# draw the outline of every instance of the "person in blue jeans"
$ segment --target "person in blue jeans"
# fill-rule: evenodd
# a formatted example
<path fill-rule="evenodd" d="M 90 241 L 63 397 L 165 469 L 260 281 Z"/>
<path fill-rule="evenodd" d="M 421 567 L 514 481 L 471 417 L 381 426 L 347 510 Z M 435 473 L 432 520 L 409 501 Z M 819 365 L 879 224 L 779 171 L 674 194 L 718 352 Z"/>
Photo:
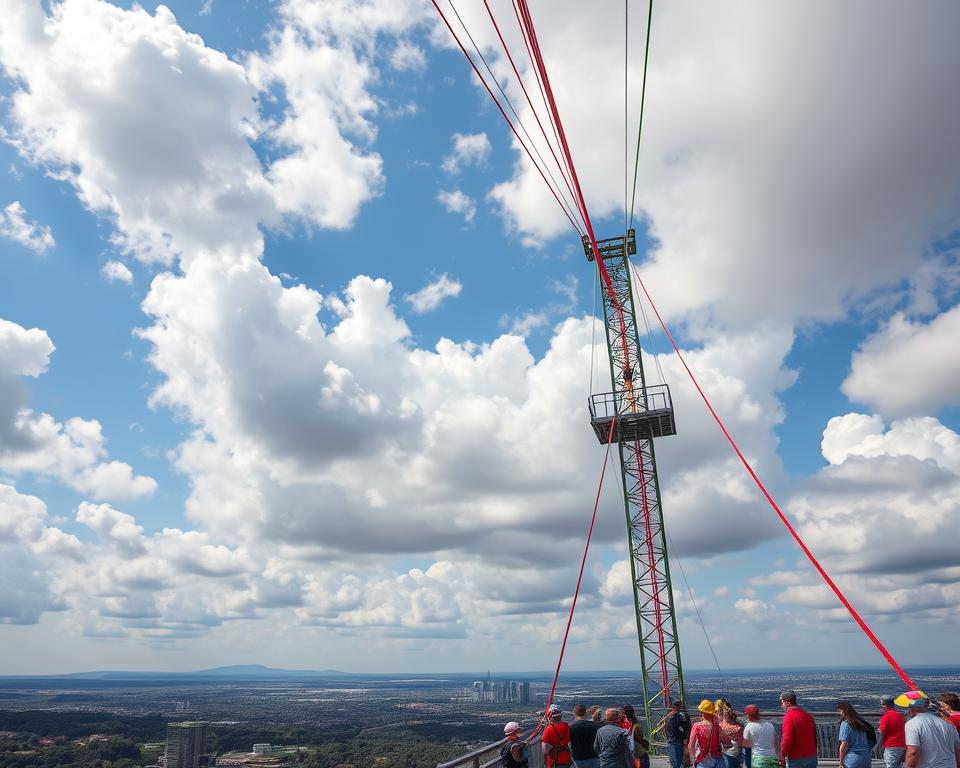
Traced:
<path fill-rule="evenodd" d="M 871 768 L 872 760 L 871 753 L 876 741 L 875 734 L 871 745 L 869 735 L 873 729 L 857 712 L 853 706 L 847 702 L 842 701 L 838 703 L 837 708 L 841 716 L 841 722 L 839 732 L 839 768 Z"/>
<path fill-rule="evenodd" d="M 674 700 L 671 705 L 671 711 L 665 722 L 665 734 L 667 738 L 670 763 L 671 768 L 684 768 L 684 752 L 690 732 L 691 724 L 690 718 L 686 711 L 684 704 L 681 700 Z"/>

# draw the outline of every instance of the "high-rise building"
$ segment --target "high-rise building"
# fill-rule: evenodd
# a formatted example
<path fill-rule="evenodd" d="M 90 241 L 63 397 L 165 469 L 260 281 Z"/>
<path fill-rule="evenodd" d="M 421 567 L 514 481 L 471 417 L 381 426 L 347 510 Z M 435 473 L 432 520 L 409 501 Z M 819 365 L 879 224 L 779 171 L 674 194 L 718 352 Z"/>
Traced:
<path fill-rule="evenodd" d="M 519 701 L 520 704 L 528 705 L 532 703 L 530 685 L 529 681 L 524 681 L 521 686 Z"/>
<path fill-rule="evenodd" d="M 179 722 L 177 723 L 168 723 L 165 755 L 166 761 L 166 768 L 198 768 L 200 756 L 205 752 L 207 732 L 207 722 Z"/>

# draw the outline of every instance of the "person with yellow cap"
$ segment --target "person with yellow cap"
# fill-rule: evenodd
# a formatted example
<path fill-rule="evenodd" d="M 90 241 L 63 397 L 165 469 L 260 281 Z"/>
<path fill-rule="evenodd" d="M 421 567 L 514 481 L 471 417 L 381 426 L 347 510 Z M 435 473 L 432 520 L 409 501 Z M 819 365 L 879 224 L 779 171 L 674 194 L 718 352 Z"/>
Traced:
<path fill-rule="evenodd" d="M 692 725 L 688 743 L 688 749 L 695 768 L 724 768 L 723 748 L 730 747 L 731 741 L 719 726 L 716 719 L 717 709 L 715 703 L 708 699 L 703 699 L 697 707 L 702 718 Z"/>

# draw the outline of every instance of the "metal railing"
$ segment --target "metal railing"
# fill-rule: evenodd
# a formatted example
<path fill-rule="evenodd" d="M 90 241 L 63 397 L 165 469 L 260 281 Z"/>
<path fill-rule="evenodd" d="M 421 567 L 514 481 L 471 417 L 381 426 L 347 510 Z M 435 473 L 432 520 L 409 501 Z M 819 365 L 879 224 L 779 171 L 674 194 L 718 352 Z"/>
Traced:
<path fill-rule="evenodd" d="M 589 406 L 592 419 L 606 419 L 633 412 L 634 403 L 640 411 L 647 411 L 668 410 L 672 408 L 672 402 L 668 386 L 663 383 L 642 388 L 638 387 L 632 392 L 622 391 L 595 394 L 590 397 Z"/>
<path fill-rule="evenodd" d="M 835 711 L 815 711 L 810 713 L 815 719 L 818 758 L 828 761 L 836 761 L 839 749 L 839 717 Z M 502 739 L 496 742 L 479 747 L 452 760 L 438 765 L 437 768 L 496 768 L 500 762 L 500 748 L 508 740 Z M 544 762 L 539 737 L 528 745 L 529 768 L 543 768 Z M 781 737 L 782 717 L 768 717 L 763 718 L 774 724 L 778 744 Z M 882 712 L 861 712 L 863 718 L 876 726 Z M 882 759 L 882 748 L 879 741 L 872 754 L 875 759 Z"/>

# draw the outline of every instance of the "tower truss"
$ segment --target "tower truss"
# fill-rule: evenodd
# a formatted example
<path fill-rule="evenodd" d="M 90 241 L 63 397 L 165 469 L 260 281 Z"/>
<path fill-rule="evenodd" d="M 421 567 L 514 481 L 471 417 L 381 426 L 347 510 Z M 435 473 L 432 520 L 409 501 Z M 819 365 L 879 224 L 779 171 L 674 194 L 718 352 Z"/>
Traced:
<path fill-rule="evenodd" d="M 599 252 L 614 288 L 613 295 L 602 290 L 605 327 L 612 386 L 612 392 L 591 395 L 589 405 L 592 426 L 600 442 L 606 444 L 613 423 L 612 441 L 618 446 L 642 674 L 644 709 L 651 745 L 665 744 L 664 723 L 672 701 L 683 698 L 683 676 L 653 439 L 677 433 L 669 389 L 665 384 L 646 386 L 631 282 L 629 256 L 636 253 L 636 231 L 630 228 L 624 236 L 597 241 Z M 589 239 L 584 237 L 584 249 L 589 261 L 596 257 Z"/>

